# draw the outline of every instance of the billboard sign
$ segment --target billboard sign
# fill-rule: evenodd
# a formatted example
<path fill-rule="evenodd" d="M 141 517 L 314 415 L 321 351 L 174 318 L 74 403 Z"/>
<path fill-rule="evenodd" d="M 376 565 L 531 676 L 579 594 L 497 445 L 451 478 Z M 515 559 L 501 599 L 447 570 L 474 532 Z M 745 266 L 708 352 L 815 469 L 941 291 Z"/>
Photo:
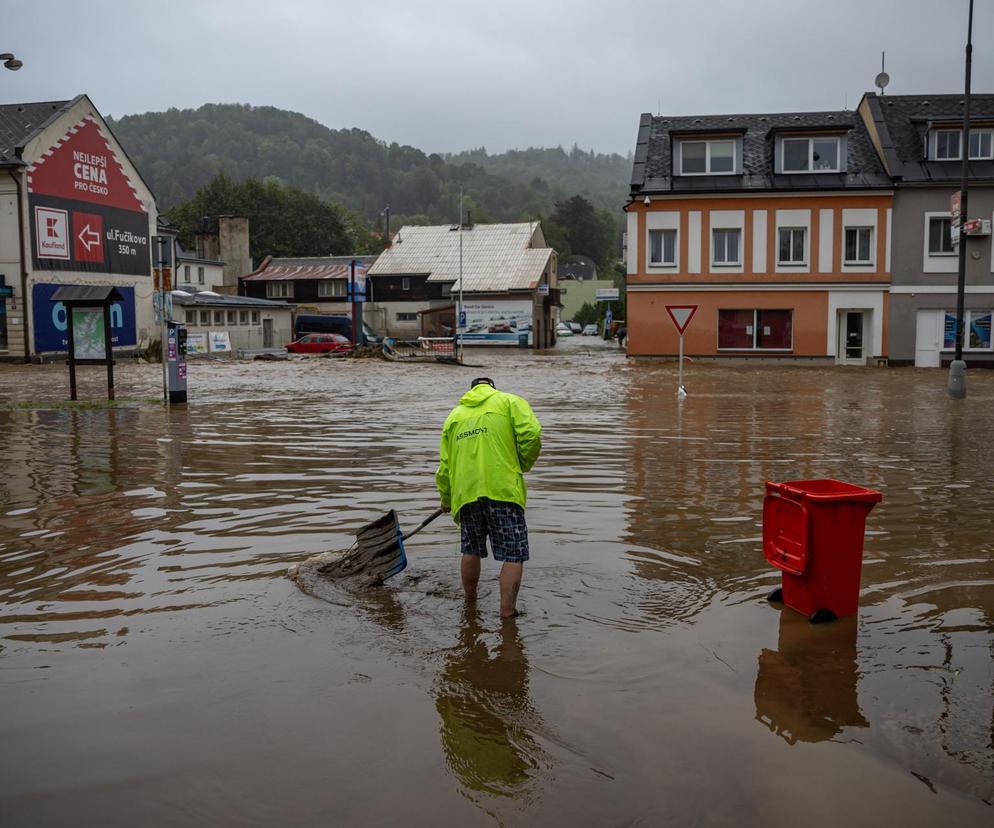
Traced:
<path fill-rule="evenodd" d="M 949 205 L 951 217 L 951 224 L 955 226 L 960 224 L 961 219 L 960 215 L 961 209 L 961 191 L 955 191 L 950 197 Z"/>
<path fill-rule="evenodd" d="M 520 333 L 530 332 L 532 327 L 533 302 L 531 298 L 523 300 L 497 300 L 464 302 L 461 307 L 459 333 L 464 342 L 502 343 L 517 344 Z"/>
<path fill-rule="evenodd" d="M 63 136 L 52 148 L 29 167 L 27 176 L 33 265 L 36 270 L 74 271 L 136 275 L 150 275 L 149 215 L 107 140 L 93 117 L 87 116 Z"/>
<path fill-rule="evenodd" d="M 63 284 L 35 284 L 32 289 L 32 302 L 35 352 L 68 351 L 67 327 L 69 322 L 65 305 L 61 302 L 52 302 L 51 297 Z M 135 311 L 135 290 L 130 287 L 116 287 L 123 299 L 112 304 L 110 314 L 112 347 L 129 347 L 137 344 Z M 74 337 L 78 329 L 74 327 Z"/>
<path fill-rule="evenodd" d="M 606 301 L 618 301 L 620 298 L 620 290 L 617 288 L 597 288 L 595 292 L 595 301 L 599 302 Z"/>

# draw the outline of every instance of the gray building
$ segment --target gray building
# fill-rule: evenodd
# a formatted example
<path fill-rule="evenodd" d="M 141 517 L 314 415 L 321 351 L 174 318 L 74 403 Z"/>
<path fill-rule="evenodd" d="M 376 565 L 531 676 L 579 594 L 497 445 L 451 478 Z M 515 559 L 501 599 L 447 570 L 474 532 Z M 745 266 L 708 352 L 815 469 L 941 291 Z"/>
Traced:
<path fill-rule="evenodd" d="M 990 224 L 994 216 L 994 94 L 973 95 L 971 106 L 971 132 L 969 142 L 963 140 L 963 99 L 961 95 L 878 95 L 867 92 L 858 108 L 894 187 L 891 285 L 889 292 L 888 351 L 890 365 L 946 366 L 954 354 L 958 251 L 950 236 L 950 198 L 960 187 L 962 151 L 969 151 L 969 217 L 988 222 L 976 235 L 962 237 L 967 246 L 964 357 L 968 364 L 994 366 L 991 325 L 994 302 L 994 262 Z"/>

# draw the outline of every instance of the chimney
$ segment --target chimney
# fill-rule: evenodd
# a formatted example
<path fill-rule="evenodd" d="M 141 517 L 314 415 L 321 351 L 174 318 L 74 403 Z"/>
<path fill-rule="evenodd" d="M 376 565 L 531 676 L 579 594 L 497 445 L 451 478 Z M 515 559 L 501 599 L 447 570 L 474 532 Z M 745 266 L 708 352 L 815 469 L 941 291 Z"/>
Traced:
<path fill-rule="evenodd" d="M 249 243 L 249 221 L 247 217 L 231 216 L 220 216 L 217 220 L 218 257 L 225 263 L 223 267 L 223 285 L 232 289 L 237 294 L 238 278 L 249 274 L 253 269 Z"/>

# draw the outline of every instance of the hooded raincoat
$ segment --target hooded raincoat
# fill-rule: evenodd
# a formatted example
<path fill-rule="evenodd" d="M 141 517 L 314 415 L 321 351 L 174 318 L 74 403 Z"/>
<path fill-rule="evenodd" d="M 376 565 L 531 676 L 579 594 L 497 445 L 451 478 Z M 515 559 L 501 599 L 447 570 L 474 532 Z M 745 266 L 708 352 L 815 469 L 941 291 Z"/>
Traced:
<path fill-rule="evenodd" d="M 499 391 L 486 384 L 479 384 L 463 395 L 458 406 L 448 415 L 443 426 L 440 447 L 440 460 L 436 475 L 436 484 L 442 505 L 449 507 L 456 520 L 462 506 L 482 498 L 515 503 L 524 508 L 526 504 L 526 489 L 523 474 L 532 468 L 541 451 L 541 425 L 526 401 L 515 395 Z"/>

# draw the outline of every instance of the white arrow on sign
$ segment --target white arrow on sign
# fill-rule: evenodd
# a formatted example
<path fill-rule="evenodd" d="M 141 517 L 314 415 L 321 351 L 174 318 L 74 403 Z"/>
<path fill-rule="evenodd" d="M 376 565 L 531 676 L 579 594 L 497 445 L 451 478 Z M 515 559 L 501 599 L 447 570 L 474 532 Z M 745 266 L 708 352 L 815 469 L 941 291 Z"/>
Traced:
<path fill-rule="evenodd" d="M 81 231 L 78 236 L 79 241 L 85 246 L 88 253 L 92 248 L 92 247 L 100 243 L 100 236 L 96 231 L 92 230 L 89 224 L 86 224 Z"/>
<path fill-rule="evenodd" d="M 670 317 L 681 336 L 685 331 L 699 306 L 697 305 L 666 305 L 665 308 Z"/>

